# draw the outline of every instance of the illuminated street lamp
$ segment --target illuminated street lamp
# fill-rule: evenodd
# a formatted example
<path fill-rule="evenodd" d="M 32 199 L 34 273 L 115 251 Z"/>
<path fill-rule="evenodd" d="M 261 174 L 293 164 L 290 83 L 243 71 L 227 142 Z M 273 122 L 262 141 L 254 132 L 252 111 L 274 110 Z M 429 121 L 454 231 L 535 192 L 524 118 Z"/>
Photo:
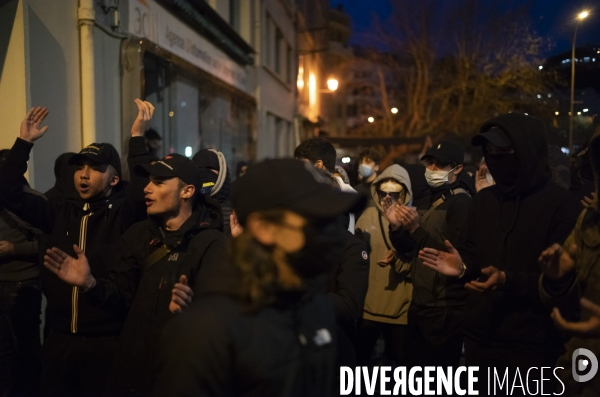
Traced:
<path fill-rule="evenodd" d="M 339 83 L 337 79 L 333 78 L 329 78 L 327 81 L 327 86 L 330 91 L 333 92 L 337 90 Z"/>
<path fill-rule="evenodd" d="M 368 119 L 367 119 L 369 123 L 373 123 L 374 121 L 374 117 L 370 116 L 372 117 L 368 117 Z"/>
<path fill-rule="evenodd" d="M 394 106 L 391 110 L 392 115 L 393 114 L 397 114 L 398 113 L 398 109 L 395 107 Z"/>
<path fill-rule="evenodd" d="M 577 30 L 579 25 L 579 21 L 581 21 L 589 15 L 589 11 L 584 11 L 579 13 L 575 21 L 575 28 L 573 36 L 572 46 L 571 69 L 571 86 L 570 105 L 570 109 L 569 116 L 570 114 L 569 125 L 569 153 L 572 154 L 573 152 L 573 142 L 574 104 L 574 96 L 575 74 L 575 56 L 576 40 Z"/>

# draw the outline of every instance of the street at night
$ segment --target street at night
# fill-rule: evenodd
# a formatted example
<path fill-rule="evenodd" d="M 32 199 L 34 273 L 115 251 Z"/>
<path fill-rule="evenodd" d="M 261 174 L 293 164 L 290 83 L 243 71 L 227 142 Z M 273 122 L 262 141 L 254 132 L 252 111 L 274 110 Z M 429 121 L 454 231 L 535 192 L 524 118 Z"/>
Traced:
<path fill-rule="evenodd" d="M 599 396 L 600 316 L 600 178 L 600 9 L 595 2 L 546 0 L 109 0 L 0 0 L 0 397 L 369 396 Z"/>

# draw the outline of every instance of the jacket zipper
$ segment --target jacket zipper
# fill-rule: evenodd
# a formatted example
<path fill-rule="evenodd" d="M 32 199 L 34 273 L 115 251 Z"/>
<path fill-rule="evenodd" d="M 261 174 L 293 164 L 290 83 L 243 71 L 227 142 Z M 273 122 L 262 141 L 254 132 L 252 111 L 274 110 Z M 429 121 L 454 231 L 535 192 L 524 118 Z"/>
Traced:
<path fill-rule="evenodd" d="M 72 333 L 78 333 L 78 306 L 79 288 L 73 285 L 72 292 L 72 307 L 71 330 Z M 93 212 L 90 213 L 83 216 L 80 223 L 79 248 L 85 252 L 86 247 L 87 231 L 88 221 L 89 217 L 93 215 Z M 88 211 L 90 208 L 89 203 L 85 203 L 83 209 L 84 211 Z"/>

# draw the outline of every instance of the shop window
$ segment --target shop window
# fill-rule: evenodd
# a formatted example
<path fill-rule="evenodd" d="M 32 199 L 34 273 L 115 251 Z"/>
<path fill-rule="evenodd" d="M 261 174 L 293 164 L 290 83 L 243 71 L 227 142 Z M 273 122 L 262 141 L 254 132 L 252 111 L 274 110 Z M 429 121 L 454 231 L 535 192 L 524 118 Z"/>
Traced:
<path fill-rule="evenodd" d="M 144 55 L 144 98 L 154 104 L 156 109 L 150 126 L 159 132 L 162 137 L 162 146 L 157 154 L 161 157 L 170 153 L 178 153 L 183 155 L 194 154 L 205 148 L 214 148 L 224 153 L 231 171 L 239 161 L 247 161 L 254 157 L 253 138 L 253 130 L 255 107 L 242 95 L 226 88 L 214 77 L 201 71 L 182 67 L 147 51 Z"/>

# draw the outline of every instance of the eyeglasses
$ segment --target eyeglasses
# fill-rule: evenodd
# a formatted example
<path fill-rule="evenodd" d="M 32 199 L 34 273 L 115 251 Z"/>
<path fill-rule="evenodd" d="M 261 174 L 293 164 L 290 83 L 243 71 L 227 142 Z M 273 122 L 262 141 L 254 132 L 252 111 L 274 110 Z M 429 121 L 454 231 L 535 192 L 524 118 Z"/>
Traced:
<path fill-rule="evenodd" d="M 401 192 L 386 192 L 379 190 L 377 190 L 377 193 L 380 200 L 386 198 L 384 197 L 389 196 L 394 200 L 398 200 L 400 197 Z"/>

